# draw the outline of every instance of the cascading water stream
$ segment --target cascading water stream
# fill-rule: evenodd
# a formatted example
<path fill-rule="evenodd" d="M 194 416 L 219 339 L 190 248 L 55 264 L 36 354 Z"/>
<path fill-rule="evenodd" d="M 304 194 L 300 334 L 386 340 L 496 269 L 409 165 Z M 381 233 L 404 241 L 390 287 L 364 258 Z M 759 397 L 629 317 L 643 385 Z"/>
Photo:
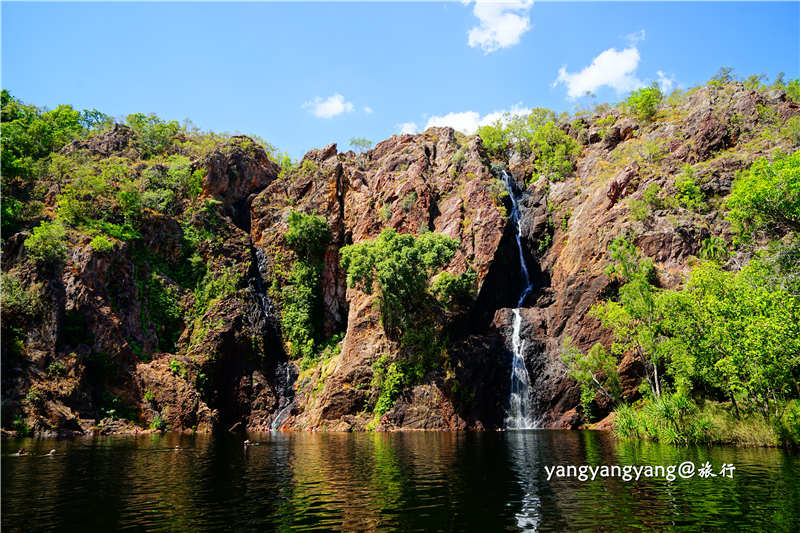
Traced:
<path fill-rule="evenodd" d="M 530 429 L 537 426 L 533 416 L 530 399 L 530 379 L 523 357 L 524 342 L 521 338 L 520 332 L 521 326 L 521 317 L 519 309 L 532 289 L 532 285 L 523 250 L 521 237 L 520 216 L 518 205 L 520 193 L 508 172 L 503 171 L 502 176 L 512 204 L 510 219 L 516 230 L 516 241 L 518 249 L 521 269 L 524 278 L 525 286 L 517 302 L 517 306 L 513 311 L 514 315 L 512 341 L 513 359 L 511 373 L 509 407 L 505 420 L 506 429 Z"/>

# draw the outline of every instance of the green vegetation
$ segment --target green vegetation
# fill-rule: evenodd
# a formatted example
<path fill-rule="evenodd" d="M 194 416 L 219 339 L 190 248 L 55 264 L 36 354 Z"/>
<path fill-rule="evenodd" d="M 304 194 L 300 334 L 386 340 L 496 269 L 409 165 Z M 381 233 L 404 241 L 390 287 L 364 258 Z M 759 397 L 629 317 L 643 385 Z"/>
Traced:
<path fill-rule="evenodd" d="M 103 235 L 99 235 L 94 237 L 90 243 L 90 247 L 95 251 L 102 253 L 112 250 L 114 246 L 113 242 Z"/>
<path fill-rule="evenodd" d="M 287 285 L 281 290 L 281 321 L 289 348 L 289 355 L 294 358 L 302 358 L 301 368 L 308 368 L 316 359 L 318 346 L 321 340 L 321 288 L 320 284 L 325 250 L 331 238 L 329 225 L 324 217 L 292 210 L 289 215 L 289 228 L 286 234 L 286 243 L 295 253 L 297 258 L 287 277 Z"/>
<path fill-rule="evenodd" d="M 729 255 L 727 243 L 720 237 L 713 236 L 703 240 L 701 244 L 701 248 L 698 256 L 703 259 L 717 261 L 723 261 L 728 258 Z"/>
<path fill-rule="evenodd" d="M 156 415 L 152 421 L 150 425 L 150 429 L 160 431 L 165 431 L 168 427 L 167 423 L 160 415 Z"/>
<path fill-rule="evenodd" d="M 653 120 L 663 99 L 663 94 L 655 82 L 653 85 L 636 90 L 626 99 L 623 105 L 626 111 L 642 122 L 649 122 Z"/>
<path fill-rule="evenodd" d="M 171 359 L 169 363 L 169 367 L 171 372 L 175 375 L 180 377 L 183 379 L 188 379 L 188 370 L 186 364 L 183 362 L 175 359 Z"/>
<path fill-rule="evenodd" d="M 350 146 L 353 147 L 356 152 L 364 152 L 369 150 L 372 146 L 373 142 L 367 139 L 363 138 L 354 138 L 356 137 L 350 139 Z"/>
<path fill-rule="evenodd" d="M 181 130 L 181 128 L 177 121 L 164 121 L 152 113 L 148 115 L 141 113 L 137 113 L 126 116 L 126 121 L 135 134 L 135 146 L 142 157 L 147 158 L 162 153 L 168 149 L 173 139 Z"/>
<path fill-rule="evenodd" d="M 125 404 L 119 396 L 113 394 L 104 389 L 99 404 L 100 418 L 124 419 L 132 422 L 136 422 L 137 418 L 135 410 L 132 406 Z"/>
<path fill-rule="evenodd" d="M 794 443 L 800 439 L 794 417 L 796 401 L 800 395 L 797 384 L 800 367 L 800 298 L 789 290 L 796 287 L 796 264 L 788 268 L 792 275 L 787 277 L 785 269 L 775 268 L 777 252 L 761 254 L 738 272 L 726 272 L 714 261 L 702 262 L 693 269 L 684 289 L 664 290 L 655 287 L 655 271 L 651 262 L 641 256 L 628 239 L 616 239 L 609 249 L 613 262 L 608 272 L 622 283 L 616 298 L 596 305 L 590 313 L 615 334 L 610 353 L 617 357 L 630 352 L 643 362 L 643 399 L 633 408 L 622 404 L 617 411 L 617 432 L 624 436 L 638 436 L 679 443 L 726 439 L 738 431 L 731 423 L 722 423 L 718 412 L 713 418 L 702 408 L 706 401 L 729 404 L 733 418 L 751 425 L 753 416 L 761 417 L 769 443 Z M 585 414 L 588 419 L 591 402 L 601 385 L 607 392 L 614 379 L 615 363 L 597 346 L 586 355 L 568 346 L 564 358 L 570 373 L 581 385 Z M 707 248 L 723 247 L 718 241 L 710 240 Z M 788 256 L 793 257 L 795 245 L 791 245 Z"/>
<path fill-rule="evenodd" d="M 45 221 L 33 229 L 32 235 L 26 239 L 24 243 L 29 256 L 37 265 L 45 267 L 54 267 L 58 266 L 66 259 L 67 249 L 65 242 L 66 238 L 66 231 L 60 223 L 56 222 L 49 222 Z"/>
<path fill-rule="evenodd" d="M 704 212 L 708 207 L 705 201 L 705 195 L 695 181 L 693 168 L 687 164 L 680 175 L 675 179 L 675 186 L 677 193 L 677 202 L 683 207 L 692 211 Z"/>
<path fill-rule="evenodd" d="M 382 415 L 390 410 L 393 406 L 397 398 L 406 386 L 408 385 L 405 373 L 401 367 L 402 363 L 398 362 L 390 362 L 389 356 L 383 355 L 372 365 L 373 371 L 373 375 L 372 388 L 380 392 L 373 411 L 378 416 Z"/>
<path fill-rule="evenodd" d="M 407 325 L 408 309 L 421 304 L 427 293 L 431 277 L 451 260 L 459 243 L 451 238 L 438 233 L 428 232 L 415 237 L 407 234 L 400 234 L 390 228 L 383 231 L 376 239 L 357 243 L 341 248 L 342 264 L 347 272 L 348 285 L 370 294 L 377 288 L 379 295 L 384 327 L 387 331 L 398 331 Z"/>
<path fill-rule="evenodd" d="M 534 167 L 536 173 L 552 181 L 561 181 L 573 172 L 576 158 L 580 153 L 580 148 L 577 142 L 565 133 L 550 120 L 534 131 L 531 137 L 531 152 L 535 158 Z"/>
<path fill-rule="evenodd" d="M 642 222 L 646 221 L 650 215 L 650 207 L 648 203 L 644 200 L 634 199 L 636 198 L 629 198 L 626 202 L 630 210 L 632 216 L 634 220 Z"/>
<path fill-rule="evenodd" d="M 599 343 L 594 345 L 586 355 L 572 345 L 570 337 L 566 337 L 562 345 L 560 356 L 567 369 L 567 375 L 579 383 L 581 391 L 581 403 L 584 415 L 587 419 L 591 421 L 591 405 L 597 393 L 602 393 L 605 397 L 614 402 L 618 402 L 622 391 L 617 370 L 617 359 L 611 354 Z"/>
<path fill-rule="evenodd" d="M 53 361 L 48 367 L 48 375 L 58 377 L 62 377 L 66 375 L 67 369 L 63 362 L 59 361 Z"/>
<path fill-rule="evenodd" d="M 330 240 L 330 230 L 325 218 L 320 216 L 306 214 L 298 211 L 292 211 L 289 215 L 289 229 L 285 236 L 287 245 L 301 257 L 320 259 L 324 252 Z"/>
<path fill-rule="evenodd" d="M 742 238 L 747 239 L 757 233 L 773 233 L 777 231 L 787 231 L 800 232 L 800 150 L 788 156 L 777 157 L 772 163 L 765 158 L 759 159 L 747 170 L 740 173 L 734 182 L 726 205 L 730 210 L 728 217 L 735 230 L 739 232 Z"/>
<path fill-rule="evenodd" d="M 26 318 L 36 318 L 43 309 L 44 305 L 41 292 L 42 288 L 40 284 L 35 284 L 26 288 L 20 280 L 14 275 L 3 272 L 0 276 L 0 302 L 2 306 L 3 313 Z M 4 321 L 9 319 L 4 316 Z"/>
<path fill-rule="evenodd" d="M 349 286 L 370 294 L 377 292 L 383 327 L 389 337 L 399 342 L 401 354 L 397 357 L 383 356 L 373 365 L 372 389 L 378 392 L 373 412 L 379 417 L 390 409 L 402 391 L 418 382 L 431 370 L 442 366 L 448 339 L 441 320 L 447 320 L 444 310 L 451 309 L 456 310 L 473 296 L 476 275 L 471 269 L 458 276 L 440 270 L 452 259 L 458 246 L 458 242 L 442 234 L 425 232 L 417 236 L 401 234 L 390 228 L 385 230 L 374 240 L 364 241 L 342 248 L 342 264 L 347 272 Z"/>
<path fill-rule="evenodd" d="M 488 151 L 496 156 L 504 156 L 510 149 L 524 156 L 533 156 L 535 177 L 542 176 L 552 181 L 560 181 L 573 172 L 575 160 L 580 153 L 580 147 L 575 139 L 566 134 L 556 123 L 556 118 L 553 112 L 545 109 L 533 109 L 529 115 L 507 115 L 493 124 L 479 128 L 478 133 Z"/>
<path fill-rule="evenodd" d="M 452 307 L 469 301 L 475 289 L 475 284 L 478 274 L 470 269 L 458 276 L 444 272 L 435 277 L 430 289 L 431 294 L 445 307 Z"/>

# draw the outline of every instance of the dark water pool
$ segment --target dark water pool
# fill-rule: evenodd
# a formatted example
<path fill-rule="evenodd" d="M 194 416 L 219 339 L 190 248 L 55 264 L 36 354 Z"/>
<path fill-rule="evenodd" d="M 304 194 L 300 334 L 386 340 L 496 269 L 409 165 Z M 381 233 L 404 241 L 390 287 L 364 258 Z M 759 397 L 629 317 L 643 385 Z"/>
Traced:
<path fill-rule="evenodd" d="M 177 435 L 61 440 L 4 440 L 2 444 L 2 531 L 274 531 L 304 530 L 387 531 L 497 531 L 651 530 L 800 531 L 800 455 L 775 449 L 712 447 L 675 447 L 644 442 L 619 442 L 606 433 L 569 431 L 524 431 L 500 433 L 284 434 L 250 435 L 261 445 L 245 449 L 236 436 L 181 436 Z M 676 465 L 688 461 L 700 466 L 708 460 L 717 474 L 724 463 L 735 465 L 733 477 L 643 480 L 547 478 L 546 465 Z M 11 456 L 21 445 L 33 452 L 33 456 Z M 43 456 L 54 447 L 56 456 Z"/>

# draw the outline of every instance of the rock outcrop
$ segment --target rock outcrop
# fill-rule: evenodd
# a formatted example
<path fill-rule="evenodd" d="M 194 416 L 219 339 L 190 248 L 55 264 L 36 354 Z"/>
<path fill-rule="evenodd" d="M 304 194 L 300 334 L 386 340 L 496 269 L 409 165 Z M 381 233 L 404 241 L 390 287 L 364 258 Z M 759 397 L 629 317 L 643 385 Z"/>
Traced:
<path fill-rule="evenodd" d="M 32 266 L 23 244 L 28 232 L 7 237 L 4 244 L 4 270 L 41 295 L 42 307 L 2 315 L 17 337 L 3 340 L 3 424 L 44 434 L 227 428 L 348 431 L 370 429 L 490 429 L 502 427 L 509 392 L 512 312 L 524 285 L 515 238 L 508 216 L 510 203 L 498 170 L 506 167 L 521 188 L 521 240 L 533 287 L 521 309 L 523 349 L 535 409 L 544 427 L 573 428 L 582 424 L 578 386 L 567 377 L 558 353 L 567 337 L 581 349 L 612 340 L 588 311 L 619 288 L 606 274 L 608 244 L 625 234 L 655 263 L 661 287 L 681 285 L 704 239 L 714 235 L 730 240 L 730 228 L 719 208 L 737 172 L 776 149 L 797 150 L 783 136 L 762 136 L 760 131 L 800 112 L 781 92 L 762 94 L 732 85 L 699 88 L 646 124 L 611 111 L 562 124 L 562 129 L 582 144 L 574 173 L 559 183 L 536 177 L 531 157 L 491 158 L 478 136 L 464 136 L 449 128 L 431 128 L 419 135 L 394 135 L 365 153 L 339 152 L 334 144 L 307 153 L 300 163 L 283 171 L 258 144 L 243 136 L 230 137 L 190 164 L 205 174 L 197 206 L 177 216 L 145 210 L 138 241 L 116 240 L 110 249 L 95 249 L 87 233 L 69 232 L 69 256 L 56 272 Z M 376 297 L 348 287 L 338 251 L 344 246 L 377 237 L 385 227 L 412 234 L 436 230 L 460 242 L 446 270 L 455 276 L 471 269 L 477 274 L 473 299 L 444 318 L 442 362 L 400 393 L 392 408 L 376 419 L 375 363 L 383 356 L 398 357 L 406 348 L 384 330 Z M 292 210 L 324 216 L 331 231 L 320 275 L 322 337 L 335 339 L 327 352 L 306 369 L 288 358 L 281 322 L 280 286 L 296 257 L 285 239 Z M 87 151 L 94 156 L 135 155 L 130 128 L 116 126 L 104 134 L 68 145 L 62 152 Z M 709 207 L 692 211 L 676 201 L 676 180 L 688 163 Z M 619 367 L 626 396 L 636 396 L 641 362 L 626 354 Z M 178 314 L 155 321 L 153 304 L 166 293 Z M 192 228 L 214 228 L 210 236 L 190 246 Z M 601 415 L 609 409 L 599 400 L 595 410 Z M 136 424 L 118 422 L 122 411 Z"/>

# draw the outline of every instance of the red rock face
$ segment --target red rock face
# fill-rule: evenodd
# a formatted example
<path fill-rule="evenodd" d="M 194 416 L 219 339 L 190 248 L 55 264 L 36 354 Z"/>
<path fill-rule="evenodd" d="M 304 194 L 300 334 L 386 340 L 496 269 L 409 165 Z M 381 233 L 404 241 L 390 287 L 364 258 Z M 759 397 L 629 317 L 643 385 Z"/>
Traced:
<path fill-rule="evenodd" d="M 142 322 L 148 305 L 140 262 L 132 244 L 118 242 L 111 251 L 95 252 L 85 234 L 69 234 L 70 250 L 64 268 L 54 274 L 37 270 L 26 259 L 25 232 L 8 238 L 3 247 L 5 267 L 28 286 L 38 284 L 48 305 L 40 315 L 2 316 L 24 331 L 22 355 L 12 359 L 3 345 L 3 401 L 41 435 L 97 432 L 101 398 L 97 398 L 97 354 L 109 355 L 102 385 L 133 410 L 141 426 L 161 421 L 173 429 L 229 427 L 263 430 L 278 426 L 292 430 L 490 429 L 502 426 L 509 390 L 512 312 L 523 286 L 515 234 L 507 215 L 510 204 L 478 137 L 465 137 L 448 128 L 432 128 L 421 134 L 392 136 L 364 154 L 339 153 L 334 144 L 308 153 L 296 170 L 284 174 L 262 149 L 245 137 L 234 137 L 191 166 L 207 170 L 202 196 L 220 201 L 220 233 L 195 251 L 213 273 L 227 272 L 238 280 L 234 291 L 213 301 L 200 317 L 191 314 L 196 296 L 167 279 L 162 282 L 176 291 L 184 317 L 174 353 L 160 353 L 158 334 Z M 641 252 L 654 261 L 662 288 L 680 286 L 704 239 L 712 235 L 730 239 L 730 228 L 719 208 L 737 172 L 774 149 L 794 149 L 782 136 L 753 143 L 767 125 L 762 105 L 784 119 L 800 112 L 781 92 L 760 95 L 735 84 L 724 88 L 701 87 L 648 124 L 640 124 L 613 111 L 562 125 L 584 146 L 573 174 L 553 184 L 534 175 L 534 160 L 513 156 L 507 168 L 525 190 L 520 200 L 522 245 L 534 287 L 521 308 L 523 351 L 537 417 L 545 427 L 567 428 L 582 425 L 578 386 L 567 377 L 558 353 L 567 336 L 584 351 L 597 342 L 610 346 L 612 336 L 588 312 L 598 301 L 612 296 L 618 288 L 606 274 L 608 244 L 621 235 L 630 235 Z M 338 254 L 343 246 L 376 237 L 385 227 L 412 234 L 437 230 L 461 243 L 446 270 L 457 275 L 471 267 L 477 274 L 477 294 L 470 304 L 446 317 L 442 334 L 448 341 L 440 364 L 403 392 L 389 411 L 376 420 L 372 413 L 379 392 L 373 386 L 373 364 L 382 356 L 401 358 L 404 348 L 383 329 L 376 297 L 348 287 Z M 341 349 L 303 372 L 298 361 L 288 361 L 280 323 L 280 303 L 271 283 L 282 281 L 295 259 L 284 238 L 292 209 L 324 216 L 332 231 L 321 274 L 322 330 L 325 337 L 344 333 Z M 182 224 L 176 217 L 147 211 L 140 245 L 166 264 L 186 262 Z M 693 164 L 695 180 L 710 203 L 705 212 L 690 211 L 670 199 L 676 197 L 675 180 L 685 163 Z M 100 154 L 131 154 L 130 130 L 119 128 L 69 148 Z M 626 353 L 619 366 L 626 397 L 636 397 L 642 363 Z M 651 186 L 659 188 L 661 203 L 648 207 L 647 217 L 632 217 L 631 206 Z M 83 338 L 65 341 L 66 324 L 75 313 L 85 318 Z M 132 431 L 135 427 L 107 419 L 103 431 Z M 594 414 L 605 415 L 611 407 L 598 398 Z M 56 374 L 47 370 L 56 359 L 65 366 Z M 55 195 L 48 195 L 47 212 L 53 212 Z M 32 387 L 40 393 L 25 400 Z"/>
<path fill-rule="evenodd" d="M 431 229 L 459 240 L 460 246 L 446 270 L 458 275 L 470 267 L 477 272 L 480 288 L 494 260 L 508 223 L 501 197 L 502 185 L 491 174 L 485 162 L 479 139 L 459 140 L 451 128 L 434 128 L 421 135 L 402 135 L 383 141 L 367 154 L 337 153 L 334 145 L 311 152 L 304 157 L 306 170 L 294 176 L 277 180 L 254 199 L 252 210 L 252 240 L 266 251 L 268 265 L 277 266 L 277 258 L 291 256 L 282 239 L 288 228 L 288 214 L 293 209 L 325 215 L 332 230 L 332 242 L 326 254 L 322 280 L 326 333 L 338 330 L 346 332 L 341 352 L 313 400 L 298 390 L 298 413 L 289 420 L 288 427 L 303 429 L 363 429 L 373 417 L 363 410 L 372 399 L 368 395 L 373 363 L 382 355 L 396 353 L 400 347 L 383 332 L 374 299 L 353 289 L 346 289 L 345 276 L 338 263 L 338 249 L 343 245 L 374 238 L 384 229 L 391 227 L 401 232 L 416 234 Z M 452 399 L 431 383 L 427 393 L 419 393 L 439 414 L 423 427 L 465 427 L 466 423 L 455 414 Z M 421 427 L 417 416 L 391 412 L 386 418 L 387 427 Z"/>

